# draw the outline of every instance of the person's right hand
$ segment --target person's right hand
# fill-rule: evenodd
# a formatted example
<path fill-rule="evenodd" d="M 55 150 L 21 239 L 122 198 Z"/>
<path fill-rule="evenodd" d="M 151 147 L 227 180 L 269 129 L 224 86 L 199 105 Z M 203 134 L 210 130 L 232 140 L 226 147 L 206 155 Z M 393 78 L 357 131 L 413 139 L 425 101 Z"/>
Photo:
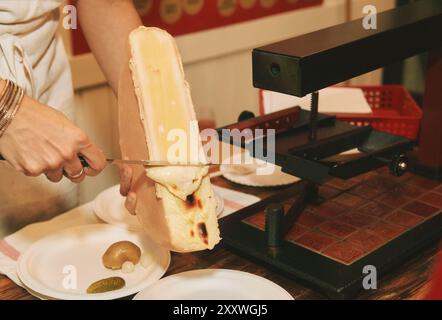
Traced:
<path fill-rule="evenodd" d="M 25 96 L 19 110 L 0 140 L 0 154 L 18 171 L 28 176 L 38 176 L 44 173 L 51 182 L 59 182 L 64 175 L 74 182 L 79 184 L 86 176 L 96 176 L 105 168 L 106 162 L 103 152 L 94 145 L 83 131 L 77 127 L 60 112 Z M 77 155 L 82 155 L 89 164 L 90 168 L 83 168 Z"/>

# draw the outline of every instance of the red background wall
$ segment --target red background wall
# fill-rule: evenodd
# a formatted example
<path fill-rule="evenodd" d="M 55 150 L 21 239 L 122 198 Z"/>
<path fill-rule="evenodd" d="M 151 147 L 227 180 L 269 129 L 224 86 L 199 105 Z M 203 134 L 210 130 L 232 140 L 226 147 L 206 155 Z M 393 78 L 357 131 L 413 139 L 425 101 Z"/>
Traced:
<path fill-rule="evenodd" d="M 146 26 L 155 26 L 166 30 L 175 36 L 211 29 L 260 18 L 271 15 L 322 4 L 323 0 L 134 0 L 142 18 L 143 22 Z M 89 48 L 84 38 L 80 28 L 73 31 L 72 42 L 73 51 L 74 55 L 90 52 Z M 248 3 L 251 7 L 246 7 Z"/>

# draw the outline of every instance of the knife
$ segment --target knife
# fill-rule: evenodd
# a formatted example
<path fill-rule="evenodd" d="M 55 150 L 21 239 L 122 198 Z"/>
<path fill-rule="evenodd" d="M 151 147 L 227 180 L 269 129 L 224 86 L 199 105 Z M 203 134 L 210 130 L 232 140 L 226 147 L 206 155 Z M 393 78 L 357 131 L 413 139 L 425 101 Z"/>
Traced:
<path fill-rule="evenodd" d="M 151 167 L 172 166 L 182 166 L 184 167 L 188 166 L 199 167 L 213 165 L 210 163 L 198 163 L 176 162 L 163 161 L 147 160 L 132 160 L 112 159 L 106 159 L 109 165 L 110 164 L 118 164 L 137 165 L 141 165 L 145 167 Z"/>
<path fill-rule="evenodd" d="M 165 161 L 143 160 L 132 160 L 112 159 L 106 159 L 107 163 L 116 165 L 116 164 L 139 165 L 146 167 L 151 167 L 174 166 L 181 166 L 185 167 L 190 166 L 195 167 L 199 167 L 211 165 L 211 163 L 195 163 L 173 162 Z M 82 155 L 77 155 L 81 163 L 85 168 L 89 167 L 89 163 L 87 161 Z M 0 154 L 0 161 L 5 160 Z"/>

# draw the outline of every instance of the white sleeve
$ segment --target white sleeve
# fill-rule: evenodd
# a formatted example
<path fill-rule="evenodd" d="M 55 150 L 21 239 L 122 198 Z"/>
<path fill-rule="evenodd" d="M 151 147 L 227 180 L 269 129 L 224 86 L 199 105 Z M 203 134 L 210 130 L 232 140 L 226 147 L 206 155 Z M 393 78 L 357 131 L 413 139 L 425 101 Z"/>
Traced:
<path fill-rule="evenodd" d="M 8 79 L 14 82 L 26 91 L 25 92 L 28 96 L 35 97 L 35 86 L 32 67 L 27 56 L 20 43 L 20 39 L 10 34 L 4 34 L 0 36 L 0 78 L 4 79 Z"/>
<path fill-rule="evenodd" d="M 29 21 L 33 19 L 51 11 L 57 8 L 63 4 L 64 0 L 0 0 L 0 24 L 15 24 Z"/>

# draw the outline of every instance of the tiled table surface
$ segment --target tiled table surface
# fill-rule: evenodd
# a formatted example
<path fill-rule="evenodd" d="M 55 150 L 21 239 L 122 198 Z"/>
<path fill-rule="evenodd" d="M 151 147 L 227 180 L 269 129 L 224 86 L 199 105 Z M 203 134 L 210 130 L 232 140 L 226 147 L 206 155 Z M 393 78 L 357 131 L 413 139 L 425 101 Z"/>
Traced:
<path fill-rule="evenodd" d="M 372 179 L 368 176 L 361 182 L 360 178 L 347 181 L 336 180 L 330 181 L 321 192 L 331 200 L 325 207 L 309 208 L 309 215 L 302 218 L 303 224 L 291 231 L 296 240 L 321 249 L 321 245 L 332 256 L 334 251 L 338 252 L 343 240 L 362 244 L 360 250 L 364 251 L 364 246 L 372 247 L 377 245 L 375 240 L 365 241 L 366 233 L 383 237 L 390 237 L 434 214 L 434 208 L 441 208 L 441 201 L 442 188 L 438 183 L 408 174 L 391 184 L 389 176 L 381 172 L 381 177 L 386 175 L 386 179 Z M 200 268 L 225 268 L 246 271 L 268 278 L 286 289 L 297 299 L 325 299 L 324 296 L 301 285 L 295 281 L 218 246 L 214 250 L 187 254 L 173 254 L 170 268 L 167 275 Z M 410 260 L 380 279 L 377 290 L 361 292 L 358 298 L 363 299 L 417 299 L 424 296 L 428 286 L 428 280 L 439 244 L 435 244 L 417 255 Z M 0 276 L 0 299 L 34 299 L 31 295 L 4 276 Z M 265 198 L 284 188 L 255 188 L 236 185 L 221 178 L 216 178 L 214 182 L 218 185 L 256 195 L 261 198 Z M 324 239 L 330 238 L 334 241 L 327 246 L 328 242 L 324 240 L 325 246 L 320 240 L 309 241 L 309 234 L 312 230 L 316 234 L 324 235 Z M 350 257 L 361 253 L 360 252 L 348 253 Z M 398 181 L 403 187 L 395 188 Z M 341 191 L 351 190 L 344 195 Z M 340 259 L 349 259 L 346 255 Z M 362 207 L 366 209 L 355 210 Z M 376 230 L 373 234 L 370 230 Z M 395 226 L 392 230 L 391 225 Z"/>
<path fill-rule="evenodd" d="M 288 233 L 285 239 L 327 257 L 344 264 L 350 264 L 367 255 L 376 249 L 414 227 L 440 213 L 442 209 L 442 184 L 420 177 L 409 174 L 399 178 L 391 176 L 386 170 L 382 169 L 346 181 L 334 179 L 320 187 L 319 193 L 325 202 L 315 206 L 310 206 L 301 214 L 296 223 Z M 263 230 L 265 225 L 265 215 L 263 211 L 245 220 L 249 224 Z M 287 212 L 294 200 L 290 199 L 284 202 L 285 212 Z"/>

